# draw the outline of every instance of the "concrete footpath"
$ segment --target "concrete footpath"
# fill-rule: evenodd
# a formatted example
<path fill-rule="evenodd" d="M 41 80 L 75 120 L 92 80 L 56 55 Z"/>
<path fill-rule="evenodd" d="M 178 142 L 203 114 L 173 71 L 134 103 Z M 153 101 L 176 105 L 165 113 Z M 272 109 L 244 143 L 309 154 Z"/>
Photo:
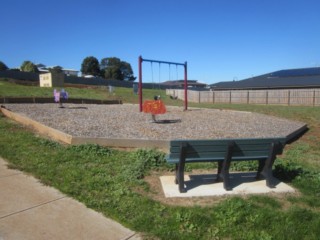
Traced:
<path fill-rule="evenodd" d="M 129 240 L 136 240 L 141 239 L 139 235 L 116 222 L 105 217 L 101 214 L 89 209 L 81 203 L 61 193 L 54 188 L 45 186 L 32 176 L 29 176 L 20 171 L 9 169 L 7 167 L 7 162 L 0 158 L 0 240 L 40 240 L 44 239 L 49 240 L 70 239 Z"/>

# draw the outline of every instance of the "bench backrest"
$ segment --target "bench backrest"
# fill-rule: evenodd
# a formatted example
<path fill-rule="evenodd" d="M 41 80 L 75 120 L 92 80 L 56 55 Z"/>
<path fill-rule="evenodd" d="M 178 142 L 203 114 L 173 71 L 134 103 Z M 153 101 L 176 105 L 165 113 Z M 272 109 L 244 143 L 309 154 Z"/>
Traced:
<path fill-rule="evenodd" d="M 267 138 L 259 139 L 253 138 L 251 139 L 226 139 L 204 140 L 172 140 L 170 143 L 170 153 L 168 157 L 169 162 L 179 162 L 181 146 L 184 146 L 186 150 L 186 161 L 218 161 L 223 160 L 230 142 L 234 142 L 234 147 L 232 153 L 232 160 L 255 160 L 264 159 L 268 157 L 272 143 L 280 143 L 280 146 L 275 154 L 281 154 L 284 146 L 286 142 L 286 138 Z"/>

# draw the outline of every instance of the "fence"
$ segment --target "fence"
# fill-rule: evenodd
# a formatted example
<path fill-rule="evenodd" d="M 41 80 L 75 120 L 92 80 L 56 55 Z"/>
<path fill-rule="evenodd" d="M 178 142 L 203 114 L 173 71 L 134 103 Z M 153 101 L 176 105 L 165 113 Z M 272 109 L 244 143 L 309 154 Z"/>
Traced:
<path fill-rule="evenodd" d="M 188 102 L 205 103 L 227 103 L 231 104 L 236 103 L 248 104 L 293 105 L 320 106 L 320 89 L 316 88 L 312 89 L 289 89 L 267 90 L 242 90 L 220 91 L 204 91 L 188 90 Z M 102 78 L 86 78 L 71 76 L 65 76 L 65 83 L 92 85 L 99 85 L 132 88 L 135 82 L 131 82 L 114 80 L 106 80 Z M 39 82 L 39 74 L 26 72 L 12 71 L 8 70 L 6 71 L 0 71 L 0 77 L 5 78 L 9 78 Z M 178 98 L 179 99 L 184 100 L 184 90 L 180 89 L 166 89 L 167 94 Z M 163 89 L 165 87 L 158 84 L 147 83 L 143 83 L 143 88 L 155 89 L 159 88 Z"/>
<path fill-rule="evenodd" d="M 15 71 L 9 70 L 5 70 L 7 71 L 0 71 L 0 77 L 3 78 L 9 78 L 21 80 L 34 81 L 39 81 L 39 74 L 37 73 L 27 72 Z"/>
<path fill-rule="evenodd" d="M 88 78 L 73 76 L 65 76 L 64 81 L 68 84 L 78 84 L 87 85 L 104 86 L 108 86 L 110 85 L 115 87 L 119 87 L 132 88 L 134 84 L 138 84 L 135 82 L 124 81 L 114 80 L 108 80 L 98 77 L 92 78 Z M 6 71 L 0 71 L 0 78 L 9 78 L 13 79 L 30 81 L 35 82 L 39 82 L 39 73 L 24 72 L 8 70 Z M 161 86 L 160 84 L 154 83 L 143 83 L 143 88 L 148 89 L 165 89 L 165 86 Z"/>
<path fill-rule="evenodd" d="M 240 104 L 249 104 L 282 105 L 295 105 L 316 106 L 320 106 L 320 89 L 315 88 L 313 89 L 290 89 L 268 90 L 243 90 L 221 91 L 194 91 L 188 90 L 188 102 L 205 103 L 217 103 Z M 184 100 L 184 90 L 179 89 L 167 89 L 165 94 L 175 97 L 179 99 Z"/>

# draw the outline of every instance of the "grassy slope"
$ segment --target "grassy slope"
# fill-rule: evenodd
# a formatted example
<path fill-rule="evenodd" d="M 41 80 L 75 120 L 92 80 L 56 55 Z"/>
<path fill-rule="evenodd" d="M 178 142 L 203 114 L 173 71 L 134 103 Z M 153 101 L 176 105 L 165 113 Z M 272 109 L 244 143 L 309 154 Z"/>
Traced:
<path fill-rule="evenodd" d="M 288 182 L 296 187 L 301 191 L 301 195 L 291 195 L 280 198 L 269 196 L 230 197 L 220 202 L 207 206 L 179 207 L 169 206 L 151 199 L 145 193 L 152 191 L 143 180 L 143 176 L 151 170 L 168 169 L 162 162 L 164 154 L 154 151 L 139 150 L 135 152 L 125 152 L 107 149 L 92 145 L 68 147 L 38 137 L 23 127 L 16 124 L 0 115 L 0 155 L 9 160 L 11 166 L 33 174 L 44 182 L 83 202 L 88 206 L 109 216 L 137 231 L 145 232 L 149 237 L 156 236 L 162 239 L 217 239 L 221 238 L 244 239 L 317 239 L 320 234 L 320 177 L 319 162 L 320 150 L 319 146 L 320 138 L 319 112 L 317 108 L 303 107 L 236 105 L 202 105 L 202 107 L 224 108 L 259 112 L 306 122 L 311 129 L 301 139 L 287 147 L 285 153 L 277 162 L 275 173 L 281 179 Z M 115 91 L 116 96 L 134 102 L 137 98 L 131 93 L 131 89 L 119 89 Z M 38 90 L 43 91 L 36 88 L 14 85 L 16 95 L 27 92 L 29 96 Z M 11 84 L 0 82 L 0 96 L 9 91 Z M 85 94 L 104 94 L 102 89 L 87 89 Z M 146 91 L 150 97 L 160 91 Z M 248 166 L 242 165 L 237 167 L 244 170 Z M 196 104 L 189 104 L 193 106 L 201 106 Z M 139 189 L 140 195 L 135 189 Z"/>
<path fill-rule="evenodd" d="M 71 84 L 64 88 L 69 94 L 69 98 L 77 98 L 100 99 L 122 99 L 124 103 L 138 103 L 139 100 L 137 95 L 133 93 L 133 89 L 129 88 L 119 88 L 115 87 L 114 93 L 109 93 L 107 88 L 100 87 L 96 87 L 84 88 L 77 85 L 71 85 Z M 53 97 L 53 88 L 41 88 L 37 86 L 27 86 L 19 84 L 15 84 L 13 80 L 0 79 L 0 97 Z M 183 106 L 183 102 L 175 100 L 171 100 L 168 96 L 165 95 L 165 91 L 157 89 L 153 90 L 147 89 L 143 89 L 143 99 L 152 99 L 156 95 L 161 95 L 163 101 L 168 105 L 179 105 Z"/>

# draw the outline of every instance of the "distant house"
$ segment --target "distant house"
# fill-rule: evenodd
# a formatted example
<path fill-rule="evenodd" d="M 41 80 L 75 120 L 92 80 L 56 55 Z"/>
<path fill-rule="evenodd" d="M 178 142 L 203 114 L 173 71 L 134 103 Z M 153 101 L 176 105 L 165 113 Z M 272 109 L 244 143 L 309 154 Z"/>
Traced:
<path fill-rule="evenodd" d="M 210 90 L 241 90 L 246 89 L 250 90 L 257 89 L 282 89 L 305 88 L 320 88 L 320 67 L 316 67 L 314 68 L 307 68 L 295 69 L 281 70 L 258 76 L 238 81 L 220 82 L 210 85 Z"/>
<path fill-rule="evenodd" d="M 68 76 L 78 76 L 79 72 L 79 71 L 72 69 L 67 69 L 63 68 L 62 71 Z"/>
<path fill-rule="evenodd" d="M 95 78 L 95 76 L 93 75 L 83 75 L 84 78 Z"/>
<path fill-rule="evenodd" d="M 57 66 L 53 66 L 47 67 L 46 65 L 42 64 L 38 64 L 35 66 L 37 66 L 39 73 L 49 73 L 49 69 L 52 68 L 56 67 Z M 68 76 L 78 76 L 79 71 L 72 69 L 68 69 L 62 68 L 63 73 Z"/>
<path fill-rule="evenodd" d="M 38 68 L 39 73 L 49 73 L 49 71 L 47 67 L 43 64 L 36 64 L 37 70 Z"/>
<path fill-rule="evenodd" d="M 160 84 L 166 88 L 184 88 L 184 80 L 178 80 L 174 81 L 167 81 Z M 203 88 L 207 87 L 207 84 L 198 82 L 197 80 L 187 80 L 187 84 L 189 88 Z"/>

